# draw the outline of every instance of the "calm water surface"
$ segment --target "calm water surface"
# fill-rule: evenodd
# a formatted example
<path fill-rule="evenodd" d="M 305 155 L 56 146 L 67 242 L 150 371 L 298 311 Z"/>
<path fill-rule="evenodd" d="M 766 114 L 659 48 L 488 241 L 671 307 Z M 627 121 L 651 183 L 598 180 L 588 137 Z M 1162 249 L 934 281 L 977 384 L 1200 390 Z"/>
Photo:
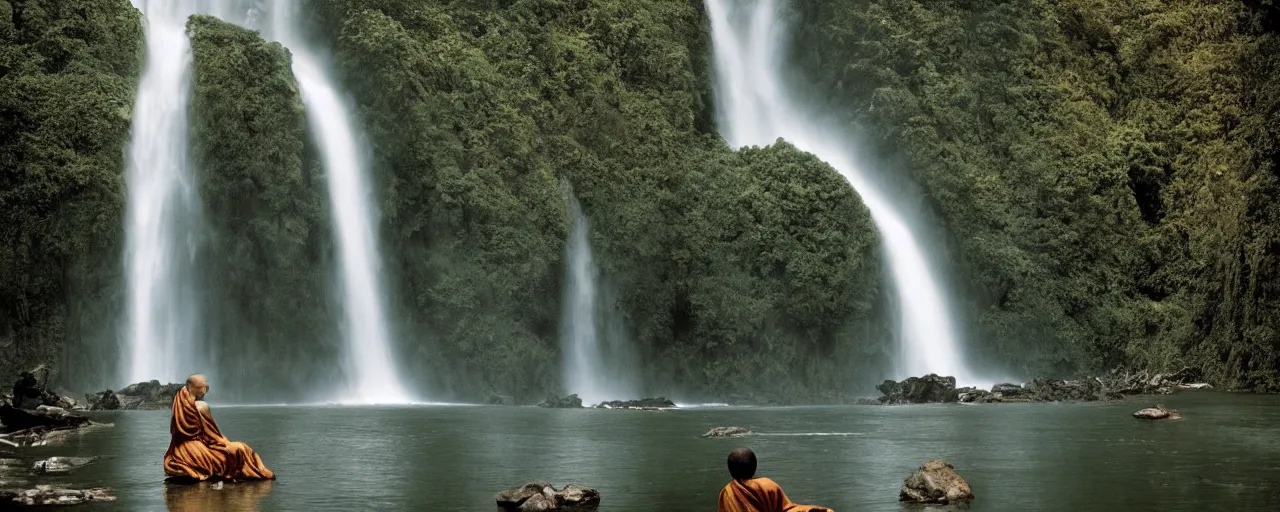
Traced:
<path fill-rule="evenodd" d="M 228 485 L 221 490 L 163 485 L 161 459 L 168 442 L 168 411 L 100 413 L 97 418 L 117 425 L 75 438 L 66 446 L 38 448 L 31 455 L 101 455 L 111 457 L 66 479 L 73 482 L 115 487 L 119 502 L 76 510 L 494 510 L 494 493 L 535 479 L 597 487 L 605 511 L 714 511 L 718 490 L 729 480 L 723 459 L 732 448 L 750 446 L 760 457 L 759 474 L 776 479 L 796 502 L 826 505 L 840 512 L 914 510 L 897 502 L 897 490 L 913 469 L 930 458 L 947 459 L 971 485 L 977 497 L 970 511 L 1278 510 L 1280 501 L 1280 396 L 1187 393 L 1159 400 L 1184 412 L 1184 421 L 1144 423 L 1129 416 L 1145 402 L 1101 404 L 1033 404 L 684 409 L 662 412 L 451 406 L 387 407 L 219 407 L 215 399 L 214 412 L 225 435 L 251 444 L 280 478 L 273 483 Z M 699 439 L 711 426 L 750 426 L 765 435 L 733 439 Z"/>

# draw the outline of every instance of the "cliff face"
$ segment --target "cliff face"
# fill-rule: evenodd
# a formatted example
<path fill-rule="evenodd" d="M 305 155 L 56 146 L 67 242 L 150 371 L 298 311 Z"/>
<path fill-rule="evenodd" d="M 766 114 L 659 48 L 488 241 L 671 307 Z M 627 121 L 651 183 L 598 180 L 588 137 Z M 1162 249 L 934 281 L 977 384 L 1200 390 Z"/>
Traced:
<path fill-rule="evenodd" d="M 1266 3 L 1164 1 L 1124 4 L 1096 1 L 935 2 L 891 0 L 805 3 L 793 13 L 801 30 L 794 54 L 798 66 L 821 83 L 816 90 L 872 135 L 868 137 L 908 180 L 921 184 L 959 260 L 974 302 L 969 309 L 989 356 L 1035 374 L 1096 370 L 1123 363 L 1165 371 L 1184 363 L 1200 365 L 1220 384 L 1241 389 L 1277 389 L 1276 318 L 1276 189 L 1275 10 Z"/>
<path fill-rule="evenodd" d="M 493 392 L 530 400 L 561 389 L 557 337 L 568 215 L 564 194 L 574 193 L 591 219 L 593 249 L 639 353 L 648 392 L 799 401 L 834 400 L 886 368 L 885 301 L 875 229 L 858 197 L 832 169 L 786 144 L 733 152 L 713 134 L 706 21 L 700 3 L 677 0 L 367 1 L 313 0 L 306 11 L 316 39 L 327 46 L 370 145 L 397 353 L 416 386 L 440 398 L 478 399 Z M 866 0 L 795 3 L 787 13 L 794 24 L 791 61 L 811 93 L 847 122 L 888 180 L 922 197 L 942 240 L 974 356 L 1027 375 L 1063 376 L 1129 365 L 1158 371 L 1197 364 L 1221 387 L 1274 391 L 1280 362 L 1276 325 L 1277 189 L 1277 14 L 1269 5 L 1167 1 L 1128 6 L 1092 0 L 983 2 Z M 0 351 L 0 374 L 43 361 L 64 362 L 64 381 L 96 387 L 113 367 L 120 300 L 124 161 L 142 40 L 138 13 L 121 2 L 0 2 L 0 211 Z M 286 50 L 242 29 L 199 16 L 189 24 L 196 60 L 191 132 L 208 229 L 202 252 L 209 333 L 220 370 L 254 378 L 285 397 L 331 377 L 337 363 L 328 208 Z"/>
<path fill-rule="evenodd" d="M 114 320 L 120 313 L 117 284 L 121 271 L 124 155 L 142 52 L 142 31 L 139 13 L 125 0 L 78 0 L 58 1 L 0 1 L 0 355 L 0 382 L 11 382 L 19 369 L 29 369 L 40 362 L 67 362 L 79 368 L 110 368 L 115 344 Z"/>

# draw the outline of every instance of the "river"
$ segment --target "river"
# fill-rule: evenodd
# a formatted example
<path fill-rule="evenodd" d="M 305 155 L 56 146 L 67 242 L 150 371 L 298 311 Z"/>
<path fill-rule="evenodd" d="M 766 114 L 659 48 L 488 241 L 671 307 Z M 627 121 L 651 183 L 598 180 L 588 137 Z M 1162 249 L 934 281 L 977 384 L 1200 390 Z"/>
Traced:
<path fill-rule="evenodd" d="M 1114 403 L 803 407 L 767 408 L 696 407 L 665 411 L 552 410 L 529 407 L 453 406 L 356 407 L 348 406 L 219 406 L 212 395 L 214 412 L 225 435 L 253 445 L 279 480 L 260 484 L 229 484 L 221 489 L 164 485 L 160 459 L 168 443 L 168 411 L 95 412 L 97 420 L 114 422 L 116 427 L 87 432 L 61 447 L 37 447 L 25 456 L 100 455 L 108 458 L 65 479 L 69 482 L 113 487 L 120 501 L 90 510 L 494 510 L 494 493 L 542 478 L 555 484 L 576 483 L 599 489 L 604 511 L 715 511 L 718 490 L 728 481 L 724 457 L 738 445 L 753 448 L 759 457 L 759 475 L 776 479 L 795 502 L 826 505 L 840 512 L 912 510 L 896 500 L 901 481 L 928 458 L 947 459 L 971 485 L 976 496 L 970 511 L 1274 510 L 1280 500 L 1280 396 L 1195 392 L 1157 398 L 1162 404 L 1182 410 L 1183 421 L 1152 422 L 1136 420 L 1129 415 L 1154 399 Z M 732 439 L 701 439 L 700 435 L 714 426 L 750 426 L 762 435 Z"/>

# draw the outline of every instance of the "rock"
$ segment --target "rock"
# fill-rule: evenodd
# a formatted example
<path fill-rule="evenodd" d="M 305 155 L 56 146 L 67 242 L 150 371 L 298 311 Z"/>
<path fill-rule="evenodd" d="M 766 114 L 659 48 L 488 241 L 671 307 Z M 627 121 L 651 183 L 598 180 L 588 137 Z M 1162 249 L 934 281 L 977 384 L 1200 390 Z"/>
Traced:
<path fill-rule="evenodd" d="M 554 395 L 549 395 L 547 399 L 538 405 L 539 407 L 550 408 L 583 408 L 582 401 L 575 393 L 562 398 L 557 397 Z"/>
<path fill-rule="evenodd" d="M 1095 379 L 1073 380 L 1039 379 L 1034 379 L 1025 386 L 1031 398 L 1037 401 L 1095 401 L 1105 397 L 1102 385 Z"/>
<path fill-rule="evenodd" d="M 98 457 L 51 457 L 47 459 L 38 461 L 31 467 L 36 474 L 53 475 L 57 475 L 70 474 L 73 470 L 99 461 Z"/>
<path fill-rule="evenodd" d="M 0 435 L 0 444 L 5 444 L 17 447 L 23 447 L 42 446 L 61 443 L 74 433 L 81 433 L 101 427 L 109 427 L 113 424 L 90 422 L 79 427 L 60 427 L 56 428 L 45 426 L 36 427 L 6 434 Z"/>
<path fill-rule="evenodd" d="M 708 438 L 739 437 L 753 434 L 754 432 L 749 429 L 741 427 L 715 427 L 700 437 Z"/>
<path fill-rule="evenodd" d="M 978 388 L 966 387 L 957 390 L 957 401 L 963 403 L 992 403 L 1001 401 L 1001 396 L 995 393 L 989 392 Z"/>
<path fill-rule="evenodd" d="M 43 364 L 30 371 L 21 372 L 18 379 L 14 384 L 11 405 L 19 409 L 34 409 L 41 405 L 57 405 L 61 397 L 47 389 L 47 383 L 50 373 L 49 368 Z"/>
<path fill-rule="evenodd" d="M 518 488 L 500 493 L 495 497 L 498 512 L 593 512 L 599 510 L 600 496 L 596 490 L 571 484 L 567 485 L 561 490 L 556 490 L 550 483 L 538 481 L 525 484 Z"/>
<path fill-rule="evenodd" d="M 1190 384 L 1179 384 L 1175 387 L 1180 390 L 1212 390 L 1213 386 L 1207 383 L 1192 383 Z"/>
<path fill-rule="evenodd" d="M 6 428 L 13 430 L 20 430 L 38 427 L 65 428 L 69 427 L 74 428 L 90 423 L 89 418 L 70 414 L 64 409 L 42 405 L 33 411 L 25 410 L 8 405 L 0 406 L 0 423 L 4 424 Z"/>
<path fill-rule="evenodd" d="M 880 402 L 888 404 L 899 404 L 940 403 L 956 402 L 958 398 L 954 377 L 942 377 L 935 374 L 930 374 L 923 377 L 912 377 L 900 382 L 886 380 L 876 388 L 885 396 L 879 398 Z"/>
<path fill-rule="evenodd" d="M 98 393 L 88 393 L 85 395 L 89 410 L 117 410 L 122 408 L 122 401 L 119 396 L 111 390 L 106 390 Z"/>
<path fill-rule="evenodd" d="M 922 503 L 946 504 L 971 501 L 974 497 L 969 486 L 954 470 L 952 465 L 941 460 L 932 460 L 927 462 L 905 480 L 900 492 L 899 501 Z"/>
<path fill-rule="evenodd" d="M 0 490 L 0 501 L 9 502 L 15 502 L 25 505 L 72 505 L 90 502 L 109 502 L 117 500 L 110 488 L 96 488 L 79 490 L 66 488 L 58 488 L 48 485 L 38 485 L 34 488 L 22 490 Z"/>
<path fill-rule="evenodd" d="M 1163 419 L 1177 420 L 1182 418 L 1177 409 L 1170 409 L 1166 408 L 1161 405 L 1156 405 L 1155 407 L 1142 409 L 1132 414 L 1135 418 L 1142 419 L 1158 420 Z"/>
<path fill-rule="evenodd" d="M 991 390 L 991 393 L 995 394 L 999 394 L 1000 397 L 1016 398 L 1025 395 L 1030 395 L 1031 391 L 1017 384 L 1009 383 L 996 384 Z"/>
<path fill-rule="evenodd" d="M 673 408 L 677 406 L 669 399 L 662 397 L 657 397 L 653 398 L 645 398 L 637 400 L 623 401 L 613 401 L 603 402 L 594 406 L 595 408 L 618 409 L 638 409 L 647 410 L 669 408 Z"/>
<path fill-rule="evenodd" d="M 120 409 L 133 410 L 164 410 L 172 407 L 172 399 L 184 385 L 180 383 L 161 384 L 157 379 L 151 381 L 132 384 L 115 393 L 120 401 Z"/>

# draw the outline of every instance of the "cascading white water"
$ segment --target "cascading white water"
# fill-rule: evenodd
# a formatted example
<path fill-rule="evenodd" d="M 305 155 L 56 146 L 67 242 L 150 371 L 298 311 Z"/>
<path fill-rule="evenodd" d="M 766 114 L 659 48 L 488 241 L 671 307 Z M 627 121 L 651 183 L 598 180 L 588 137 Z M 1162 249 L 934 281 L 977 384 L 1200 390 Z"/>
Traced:
<path fill-rule="evenodd" d="M 348 110 L 317 54 L 300 35 L 296 0 L 273 0 L 271 4 L 271 24 L 266 36 L 283 44 L 292 51 L 292 68 L 300 89 L 312 135 L 317 142 L 326 173 L 334 231 L 338 240 L 339 279 L 344 316 L 342 328 L 346 343 L 345 366 L 349 385 L 341 401 L 348 403 L 407 403 L 412 399 L 401 382 L 394 358 L 380 290 L 379 257 L 374 209 L 365 164 Z"/>
<path fill-rule="evenodd" d="M 570 207 L 573 225 L 566 251 L 567 284 L 562 304 L 561 341 L 563 364 L 563 383 L 568 393 L 576 393 L 587 404 L 595 404 L 608 400 L 637 399 L 634 372 L 621 329 L 609 329 L 619 325 L 609 313 L 613 310 L 600 307 L 599 270 L 593 258 L 588 235 L 589 224 L 577 201 L 571 199 Z"/>
<path fill-rule="evenodd" d="M 164 382 L 183 382 L 185 369 L 195 368 L 195 343 L 199 308 L 191 288 L 201 208 L 188 162 L 187 106 L 193 57 L 185 29 L 186 18 L 198 8 L 194 0 L 145 1 L 135 0 L 134 4 L 145 16 L 146 59 L 133 113 L 131 145 L 128 152 L 126 178 L 127 202 L 125 234 L 126 320 L 122 336 L 123 362 L 121 376 L 127 383 L 159 379 Z"/>
<path fill-rule="evenodd" d="M 786 36 L 775 0 L 704 0 L 711 23 L 715 62 L 715 86 L 722 136 L 734 147 L 770 145 L 780 137 L 823 160 L 842 174 L 860 195 L 881 235 L 899 306 L 899 351 L 896 371 L 900 378 L 934 373 L 955 376 L 958 382 L 976 384 L 961 355 L 955 331 L 941 286 L 910 226 L 893 201 L 873 184 L 855 162 L 848 138 L 828 120 L 797 103 L 783 81 L 785 70 L 781 61 Z"/>

